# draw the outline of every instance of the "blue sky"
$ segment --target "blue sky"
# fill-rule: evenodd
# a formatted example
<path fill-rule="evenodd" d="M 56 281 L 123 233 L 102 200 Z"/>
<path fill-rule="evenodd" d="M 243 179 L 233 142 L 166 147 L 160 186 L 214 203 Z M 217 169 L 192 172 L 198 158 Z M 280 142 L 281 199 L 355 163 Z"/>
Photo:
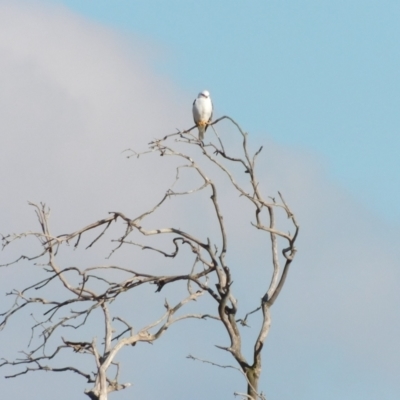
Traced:
<path fill-rule="evenodd" d="M 208 88 L 212 93 L 218 115 L 228 113 L 237 119 L 253 135 L 269 135 L 278 142 L 310 150 L 320 157 L 321 165 L 361 203 L 390 222 L 400 222 L 400 164 L 398 153 L 400 146 L 400 48 L 399 44 L 400 30 L 400 3 L 396 1 L 204 1 L 88 1 L 65 0 L 57 1 L 89 18 L 125 32 L 132 33 L 146 41 L 153 42 L 157 54 L 153 55 L 154 68 L 193 94 L 203 88 Z"/>
<path fill-rule="evenodd" d="M 301 227 L 295 262 L 281 294 L 272 311 L 273 323 L 265 348 L 264 369 L 260 386 L 271 400 L 379 399 L 390 400 L 398 397 L 400 362 L 400 304 L 398 254 L 393 244 L 400 223 L 398 158 L 399 60 L 399 6 L 394 2 L 257 1 L 179 2 L 0 0 L 0 131 L 4 133 L 0 150 L 0 188 L 0 234 L 38 229 L 27 201 L 46 202 L 52 209 L 52 232 L 66 233 L 105 216 L 110 209 L 137 215 L 158 201 L 174 178 L 161 157 L 126 160 L 121 151 L 129 147 L 140 150 L 153 138 L 191 124 L 191 103 L 200 89 L 210 89 L 218 116 L 229 113 L 250 133 L 250 145 L 263 143 L 265 149 L 259 158 L 259 183 L 268 196 L 280 189 L 298 217 Z M 213 346 L 226 344 L 226 335 L 212 325 L 187 324 L 184 329 L 173 330 L 154 346 L 137 347 L 121 354 L 124 378 L 135 386 L 114 396 L 120 398 L 157 399 L 170 392 L 183 399 L 232 398 L 232 392 L 244 387 L 239 375 L 186 360 L 187 353 L 228 364 L 233 361 Z M 259 303 L 259 288 L 264 286 L 266 269 L 264 237 L 256 236 L 243 209 L 233 207 L 241 201 L 224 188 L 220 192 L 225 220 L 229 222 L 229 260 L 242 313 Z M 0 381 L 5 398 L 25 398 L 33 386 L 37 399 L 76 398 L 85 384 L 76 376 L 28 374 L 20 379 Z M 167 216 L 176 222 L 215 236 L 213 213 L 205 205 L 210 196 L 204 192 L 205 200 L 179 207 L 170 202 Z M 13 356 L 31 334 L 26 322 L 28 311 L 0 334 L 0 356 Z M 123 308 L 137 326 L 149 315 L 141 310 L 148 298 L 151 313 L 163 308 L 159 297 L 151 295 L 123 301 Z M 35 271 L 29 263 L 28 269 L 0 268 L 0 299 L 13 287 L 19 288 Z M 86 266 L 104 263 L 106 244 L 91 251 L 61 255 L 59 263 Z M 119 265 L 153 267 L 140 250 L 136 254 L 129 249 L 112 260 Z M 239 145 L 238 136 L 221 124 L 221 136 L 234 152 Z M 15 248 L 0 253 L 0 264 L 19 251 Z M 193 375 L 208 383 L 192 388 Z M 159 296 L 174 296 L 174 287 Z M 22 253 L 32 250 L 21 240 Z M 164 362 L 173 358 L 176 371 Z M 159 371 L 157 385 L 153 385 L 155 369 Z M 69 388 L 60 393 L 67 379 Z"/>

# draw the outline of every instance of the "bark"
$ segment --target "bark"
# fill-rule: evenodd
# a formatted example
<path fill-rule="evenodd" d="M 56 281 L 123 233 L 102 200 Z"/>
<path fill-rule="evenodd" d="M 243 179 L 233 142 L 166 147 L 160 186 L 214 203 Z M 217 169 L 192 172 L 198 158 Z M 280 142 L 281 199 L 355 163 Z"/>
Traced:
<path fill-rule="evenodd" d="M 249 398 L 253 400 L 257 400 L 258 396 L 258 388 L 259 380 L 261 372 L 261 362 L 260 365 L 254 366 L 250 368 L 246 371 L 246 375 L 248 382 L 247 395 L 248 393 Z"/>

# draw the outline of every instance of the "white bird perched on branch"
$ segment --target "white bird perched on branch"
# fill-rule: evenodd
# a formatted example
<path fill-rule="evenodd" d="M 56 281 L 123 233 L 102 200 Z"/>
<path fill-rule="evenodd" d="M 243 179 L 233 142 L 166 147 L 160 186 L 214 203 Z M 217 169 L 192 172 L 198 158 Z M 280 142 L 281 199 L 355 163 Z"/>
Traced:
<path fill-rule="evenodd" d="M 194 100 L 192 109 L 194 122 L 198 128 L 199 134 L 199 140 L 203 140 L 206 129 L 207 131 L 208 125 L 212 121 L 213 111 L 213 105 L 210 96 L 210 94 L 206 89 L 198 94 L 198 97 Z"/>

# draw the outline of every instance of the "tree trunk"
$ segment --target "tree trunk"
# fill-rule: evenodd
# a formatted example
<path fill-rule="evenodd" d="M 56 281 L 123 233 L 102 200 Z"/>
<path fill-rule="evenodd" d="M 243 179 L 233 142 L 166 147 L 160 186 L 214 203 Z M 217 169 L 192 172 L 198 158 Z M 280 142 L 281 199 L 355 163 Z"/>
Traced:
<path fill-rule="evenodd" d="M 246 375 L 248 382 L 247 394 L 251 400 L 257 400 L 258 396 L 258 386 L 261 369 L 260 366 L 253 366 L 246 371 Z"/>

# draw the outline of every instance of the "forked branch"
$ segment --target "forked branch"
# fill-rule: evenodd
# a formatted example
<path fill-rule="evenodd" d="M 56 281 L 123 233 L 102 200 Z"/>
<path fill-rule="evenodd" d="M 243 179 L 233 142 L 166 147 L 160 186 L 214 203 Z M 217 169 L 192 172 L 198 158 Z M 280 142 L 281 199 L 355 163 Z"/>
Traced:
<path fill-rule="evenodd" d="M 263 147 L 251 154 L 248 148 L 248 134 L 230 117 L 224 116 L 210 123 L 218 139 L 204 144 L 191 133 L 195 127 L 164 136 L 151 142 L 144 152 L 130 152 L 137 157 L 159 154 L 166 166 L 170 165 L 167 159 L 174 158 L 183 162 L 175 170 L 175 180 L 155 205 L 137 216 L 131 217 L 120 211 L 111 211 L 108 216 L 70 233 L 52 234 L 49 222 L 50 210 L 44 205 L 32 204 L 37 215 L 40 229 L 19 234 L 1 236 L 3 250 L 15 241 L 34 237 L 40 245 L 37 254 L 20 256 L 0 267 L 11 266 L 22 261 L 34 262 L 47 276 L 21 290 L 12 290 L 7 294 L 15 299 L 13 304 L 1 314 L 0 329 L 5 327 L 9 320 L 24 309 L 39 306 L 42 317 L 32 325 L 32 338 L 40 338 L 39 344 L 24 353 L 24 357 L 16 361 L 3 360 L 0 366 L 22 366 L 26 369 L 8 377 L 14 377 L 28 372 L 41 370 L 58 372 L 71 371 L 83 376 L 92 387 L 84 392 L 92 399 L 105 400 L 110 392 L 125 389 L 129 383 L 119 384 L 119 365 L 115 361 L 116 354 L 126 346 L 133 346 L 140 342 L 152 342 L 162 336 L 172 324 L 185 319 L 214 319 L 222 323 L 229 337 L 229 345 L 219 347 L 232 355 L 238 367 L 209 363 L 220 367 L 238 369 L 246 379 L 247 393 L 238 395 L 251 400 L 265 400 L 264 396 L 258 389 L 261 372 L 262 350 L 271 325 L 270 308 L 275 302 L 282 290 L 295 255 L 299 226 L 294 214 L 280 193 L 278 201 L 264 196 L 256 172 L 256 161 Z M 226 262 L 227 255 L 231 248 L 230 239 L 219 194 L 227 189 L 227 184 L 253 207 L 248 219 L 255 232 L 265 235 L 265 241 L 271 248 L 271 259 L 262 262 L 266 269 L 272 267 L 271 279 L 259 295 L 259 306 L 252 311 L 244 312 L 244 318 L 238 318 L 239 304 L 235 294 L 232 273 Z M 108 258 L 122 249 L 140 249 L 175 260 L 184 255 L 183 249 L 188 249 L 193 259 L 183 258 L 187 268 L 185 273 L 154 275 L 146 272 L 146 267 L 131 269 L 116 265 L 90 266 L 84 269 L 71 266 L 62 268 L 58 263 L 59 249 L 72 243 L 76 250 L 91 232 L 94 236 L 84 248 L 89 249 L 104 241 L 112 225 L 122 226 L 119 236 L 110 240 L 114 245 Z M 173 306 L 165 303 L 166 311 L 161 317 L 136 332 L 131 322 L 111 313 L 109 304 L 140 286 L 149 284 L 156 285 L 156 292 L 160 292 L 165 286 L 179 282 L 185 282 L 187 294 Z M 166 200 L 183 196 L 189 202 L 196 195 L 203 196 L 213 213 L 217 229 L 203 238 L 189 222 L 174 220 L 173 226 L 162 226 L 157 217 L 164 212 Z M 55 351 L 48 351 L 50 338 L 55 338 L 66 328 L 76 330 L 85 325 L 89 317 L 100 312 L 104 327 L 102 347 L 97 346 L 96 340 L 76 342 L 63 337 Z M 51 363 L 60 353 L 71 350 L 75 353 L 92 355 L 96 368 L 95 372 L 87 373 L 72 366 L 54 367 Z M 222 121 L 229 121 L 242 139 L 241 156 L 228 154 L 215 126 Z M 247 360 L 243 354 L 241 329 L 248 327 L 249 316 L 261 318 L 251 359 Z M 210 294 L 217 309 L 211 313 L 175 315 L 183 306 L 197 299 L 204 294 Z M 199 183 L 185 191 L 174 190 L 182 169 L 188 170 Z M 40 293 L 54 284 L 62 285 L 64 296 L 46 297 Z M 292 224 L 292 232 L 284 232 L 277 222 L 282 212 Z M 236 164 L 245 174 L 246 180 L 231 171 Z M 152 244 L 151 239 L 158 237 L 165 239 L 162 243 Z M 148 237 L 149 244 L 140 243 L 137 237 Z M 110 369 L 116 369 L 115 376 L 110 378 Z M 221 171 L 226 181 L 220 182 Z M 150 216 L 154 224 L 149 227 Z"/>

